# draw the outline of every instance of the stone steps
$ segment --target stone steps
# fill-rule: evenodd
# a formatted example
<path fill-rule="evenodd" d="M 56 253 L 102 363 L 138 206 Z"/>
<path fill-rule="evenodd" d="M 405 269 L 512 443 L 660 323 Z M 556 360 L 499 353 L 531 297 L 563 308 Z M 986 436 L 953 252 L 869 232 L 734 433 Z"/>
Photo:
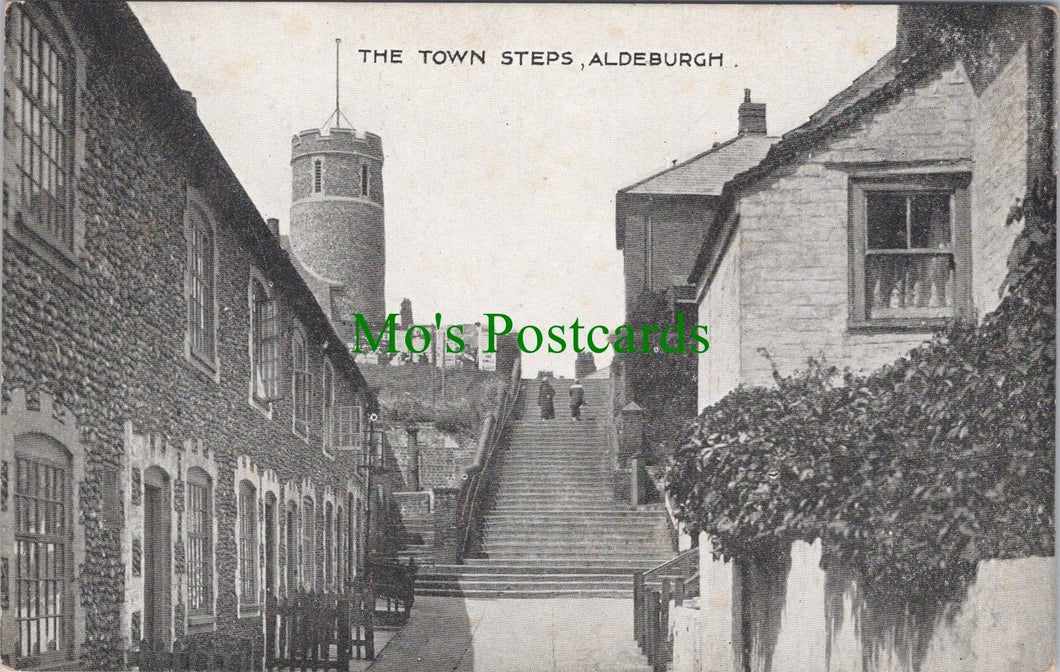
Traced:
<path fill-rule="evenodd" d="M 417 578 L 418 595 L 459 595 L 473 597 L 629 597 L 632 593 L 633 571 L 653 567 L 672 558 L 665 512 L 659 507 L 632 509 L 614 500 L 611 467 L 606 434 L 595 420 L 606 412 L 608 381 L 588 381 L 581 422 L 571 422 L 566 414 L 566 386 L 556 385 L 556 420 L 537 419 L 537 382 L 525 381 L 519 417 L 512 422 L 497 463 L 498 480 L 493 508 L 485 513 L 483 558 L 467 558 L 464 564 L 426 567 Z"/>

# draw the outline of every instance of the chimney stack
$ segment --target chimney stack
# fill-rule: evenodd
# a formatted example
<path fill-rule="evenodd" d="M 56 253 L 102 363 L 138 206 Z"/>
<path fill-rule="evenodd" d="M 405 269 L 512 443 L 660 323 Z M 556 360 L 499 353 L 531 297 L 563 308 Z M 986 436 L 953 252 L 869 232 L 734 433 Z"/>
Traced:
<path fill-rule="evenodd" d="M 274 237 L 279 238 L 279 220 L 276 218 L 267 218 L 267 224 L 271 232 Z"/>
<path fill-rule="evenodd" d="M 745 89 L 745 93 L 744 102 L 740 104 L 738 111 L 739 128 L 738 135 L 753 134 L 767 135 L 766 116 L 766 104 L 762 103 L 752 103 L 750 96 L 751 94 L 750 89 Z"/>

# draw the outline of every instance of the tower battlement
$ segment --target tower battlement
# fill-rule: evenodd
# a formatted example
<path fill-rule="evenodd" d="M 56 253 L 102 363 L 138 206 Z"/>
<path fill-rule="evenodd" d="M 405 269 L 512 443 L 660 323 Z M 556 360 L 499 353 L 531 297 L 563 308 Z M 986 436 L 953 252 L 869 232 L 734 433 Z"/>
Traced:
<path fill-rule="evenodd" d="M 327 151 L 344 151 L 354 153 L 366 154 L 380 160 L 383 160 L 382 141 L 380 136 L 372 133 L 345 128 L 331 128 L 327 134 L 322 133 L 320 129 L 311 129 L 305 130 L 292 137 L 292 161 L 302 156 Z"/>

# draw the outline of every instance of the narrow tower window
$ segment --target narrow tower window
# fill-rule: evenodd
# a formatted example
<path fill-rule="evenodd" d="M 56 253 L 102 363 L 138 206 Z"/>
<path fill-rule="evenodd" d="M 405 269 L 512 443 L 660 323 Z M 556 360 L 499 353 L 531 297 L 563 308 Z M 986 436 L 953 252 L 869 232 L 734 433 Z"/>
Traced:
<path fill-rule="evenodd" d="M 369 194 L 370 182 L 369 164 L 361 164 L 361 195 L 366 198 Z"/>
<path fill-rule="evenodd" d="M 323 181 L 323 159 L 319 158 L 314 160 L 313 164 L 314 168 L 313 181 L 313 193 L 322 193 Z"/>

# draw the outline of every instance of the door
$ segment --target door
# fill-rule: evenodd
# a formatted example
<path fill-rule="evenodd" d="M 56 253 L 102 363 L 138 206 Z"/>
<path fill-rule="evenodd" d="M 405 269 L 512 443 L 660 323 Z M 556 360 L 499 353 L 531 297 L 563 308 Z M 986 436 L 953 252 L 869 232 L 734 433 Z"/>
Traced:
<path fill-rule="evenodd" d="M 144 525 L 143 536 L 144 556 L 143 560 L 144 594 L 143 636 L 156 647 L 161 644 L 168 648 L 171 637 L 171 498 L 169 477 L 165 472 L 155 466 L 144 472 Z"/>

